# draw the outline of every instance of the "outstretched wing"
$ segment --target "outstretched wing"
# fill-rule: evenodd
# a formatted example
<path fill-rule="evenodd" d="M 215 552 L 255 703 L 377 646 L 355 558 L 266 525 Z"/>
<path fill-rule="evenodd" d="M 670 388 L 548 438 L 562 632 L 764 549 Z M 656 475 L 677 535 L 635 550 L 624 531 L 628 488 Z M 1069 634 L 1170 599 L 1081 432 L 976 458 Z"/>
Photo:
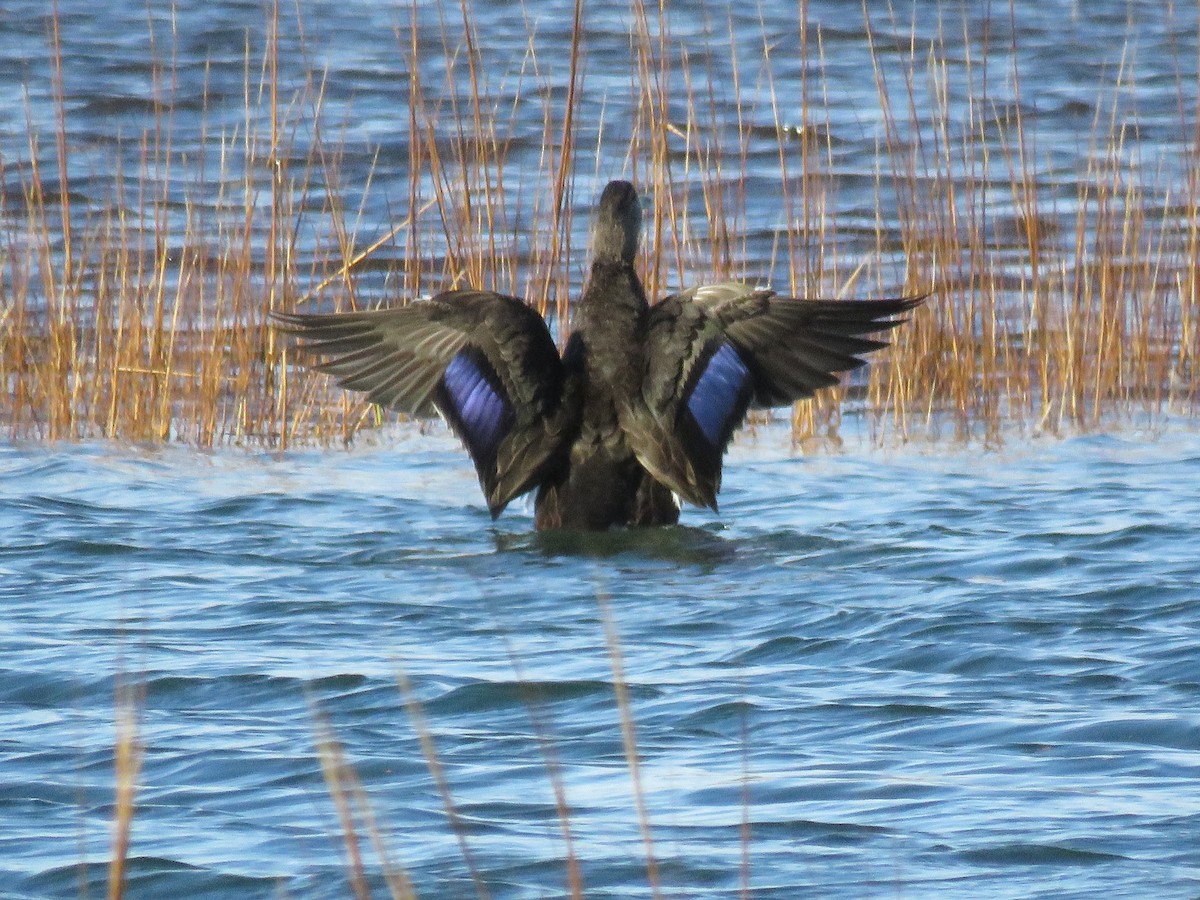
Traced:
<path fill-rule="evenodd" d="M 918 305 L 924 297 L 857 301 L 839 301 L 786 298 L 736 282 L 699 287 L 666 297 L 650 309 L 647 343 L 647 368 L 641 401 L 626 410 L 625 427 L 633 450 L 646 470 L 689 502 L 716 509 L 723 453 L 748 409 L 782 405 L 811 396 L 818 389 L 838 383 L 838 374 L 864 365 L 861 355 L 886 346 L 886 342 L 864 336 L 890 330 L 904 320 L 896 317 Z"/>
<path fill-rule="evenodd" d="M 400 308 L 320 315 L 275 314 L 279 327 L 299 337 L 301 350 L 322 360 L 313 367 L 333 375 L 343 387 L 365 392 L 371 401 L 413 416 L 428 416 L 439 410 L 462 440 L 472 458 L 493 519 L 514 498 L 534 486 L 548 460 L 562 444 L 563 365 L 544 319 L 518 298 L 482 291 L 450 291 Z"/>

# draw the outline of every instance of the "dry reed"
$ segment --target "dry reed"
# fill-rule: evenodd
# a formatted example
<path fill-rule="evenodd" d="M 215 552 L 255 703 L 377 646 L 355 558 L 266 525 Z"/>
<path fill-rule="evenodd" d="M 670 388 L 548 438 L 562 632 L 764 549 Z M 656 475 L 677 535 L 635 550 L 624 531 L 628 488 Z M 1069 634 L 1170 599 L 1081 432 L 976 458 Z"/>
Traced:
<path fill-rule="evenodd" d="M 624 753 L 629 772 L 636 814 L 645 854 L 647 880 L 653 897 L 658 900 L 662 895 L 659 873 L 646 801 L 636 737 L 636 727 L 629 699 L 628 684 L 625 677 L 623 657 L 618 636 L 607 597 L 602 592 L 597 594 L 612 671 L 614 692 L 621 729 Z"/>
<path fill-rule="evenodd" d="M 545 712 L 536 691 L 523 675 L 523 666 L 506 636 L 505 643 L 510 663 L 521 687 L 521 696 L 530 718 L 530 722 L 553 793 L 556 813 L 562 835 L 567 894 L 573 900 L 581 900 L 585 896 L 582 872 L 576 849 L 570 818 L 570 807 L 567 800 L 561 762 L 545 719 Z"/>
<path fill-rule="evenodd" d="M 125 894 L 127 861 L 131 844 L 136 795 L 144 752 L 140 736 L 141 688 L 122 680 L 118 684 L 116 700 L 116 734 L 114 760 L 115 778 L 115 798 L 113 818 L 112 853 L 108 869 L 107 894 L 108 900 L 120 900 Z"/>
<path fill-rule="evenodd" d="M 422 754 L 440 797 L 449 823 L 457 842 L 461 856 L 470 874 L 477 898 L 487 900 L 490 895 L 466 838 L 466 828 L 458 812 L 438 753 L 432 732 L 427 722 L 423 708 L 413 692 L 411 683 L 404 671 L 398 671 L 397 678 L 409 718 L 418 737 Z"/>
<path fill-rule="evenodd" d="M 326 716 L 320 709 L 312 705 L 318 755 L 326 785 L 336 810 L 346 855 L 347 879 L 351 891 L 358 900 L 365 900 L 371 896 L 363 850 L 363 830 L 378 860 L 389 895 L 395 900 L 413 900 L 416 895 L 408 872 L 392 860 L 387 839 L 370 803 L 369 797 Z"/>
<path fill-rule="evenodd" d="M 377 859 L 392 898 L 415 898 L 417 894 L 409 873 L 393 861 L 388 849 L 390 841 L 373 812 L 369 797 L 327 716 L 315 703 L 310 703 L 319 762 L 336 814 L 346 857 L 347 880 L 352 894 L 359 899 L 371 897 L 365 848 L 369 843 Z M 653 897 L 662 897 L 661 879 L 655 854 L 637 746 L 636 730 L 619 638 L 607 597 L 601 592 L 596 596 L 612 673 L 613 695 L 645 859 L 646 880 Z M 506 647 L 552 792 L 563 841 L 563 863 L 567 897 L 585 897 L 583 875 L 576 849 L 562 769 L 539 697 L 523 674 L 521 663 L 506 639 Z M 467 827 L 459 813 L 426 711 L 404 670 L 397 669 L 397 682 L 410 724 L 417 737 L 421 753 L 477 897 L 486 900 L 490 895 L 487 883 L 467 839 Z M 739 832 L 742 845 L 741 896 L 749 896 L 749 825 L 748 758 L 743 757 L 743 821 Z M 747 740 L 743 728 L 743 753 Z"/>
<path fill-rule="evenodd" d="M 733 86 L 717 82 L 710 59 L 673 35 L 665 8 L 634 2 L 630 39 L 636 107 L 623 166 L 653 202 L 642 268 L 651 294 L 701 279 L 775 275 L 778 290 L 809 295 L 937 292 L 861 379 L 794 410 L 792 431 L 797 442 L 838 440 L 844 405 L 862 410 L 877 442 L 941 435 L 995 442 L 1007 434 L 1093 428 L 1127 415 L 1195 414 L 1200 343 L 1195 259 L 1200 248 L 1200 138 L 1180 111 L 1180 143 L 1191 152 L 1169 184 L 1136 160 L 1138 120 L 1117 113 L 1133 74 L 1121 72 L 1107 113 L 1094 119 L 1088 170 L 1077 175 L 1074 198 L 1056 197 L 1025 116 L 1014 39 L 952 69 L 944 37 L 920 47 L 888 13 L 866 20 L 884 136 L 878 147 L 873 234 L 849 234 L 842 223 L 823 35 L 800 4 L 794 43 L 783 48 L 764 37 L 756 58 L 729 36 Z M 310 66 L 303 84 L 281 83 L 280 30 L 304 31 L 275 5 L 267 10 L 260 51 L 246 49 L 242 124 L 233 132 L 205 133 L 198 161 L 173 144 L 173 53 L 156 65 L 155 118 L 139 138 L 140 168 L 98 175 L 86 202 L 73 195 L 71 125 L 57 14 L 50 37 L 56 126 L 50 151 L 30 118 L 22 161 L 0 156 L 0 382 L 0 425 L 13 438 L 53 440 L 91 438 L 285 447 L 294 442 L 343 443 L 384 417 L 318 378 L 291 376 L 288 349 L 266 323 L 272 308 L 356 307 L 466 284 L 521 294 L 564 324 L 582 261 L 573 211 L 592 200 L 575 189 L 584 142 L 597 144 L 597 173 L 608 146 L 604 122 L 578 122 L 575 101 L 587 93 L 588 31 L 578 2 L 569 50 L 565 102 L 556 102 L 533 39 L 521 65 L 499 67 L 542 109 L 540 167 L 535 178 L 511 160 L 524 128 L 495 85 L 496 61 L 482 48 L 466 0 L 432 39 L 418 24 L 418 4 L 397 40 L 409 70 L 406 212 L 392 225 L 351 215 L 341 164 L 346 148 L 327 106 L 325 77 Z M 746 186 L 751 148 L 774 141 L 779 195 L 755 198 Z M 750 218 L 762 202 L 778 207 L 784 221 L 770 262 L 752 251 Z M 787 51 L 805 62 L 798 96 L 781 97 L 772 62 Z M 1013 61 L 1006 77 L 1016 96 L 998 103 L 988 81 L 990 51 Z M 754 65 L 768 113 L 743 103 L 742 80 Z M 170 192 L 186 170 L 193 180 L 182 201 Z M 423 61 L 442 60 L 443 78 L 430 83 Z"/>
<path fill-rule="evenodd" d="M 1166 183 L 1136 160 L 1138 121 L 1117 112 L 1134 79 L 1126 70 L 1088 137 L 1089 161 L 1068 198 L 1057 197 L 1025 118 L 1022 73 L 1010 51 L 1013 100 L 998 104 L 989 93 L 986 59 L 969 58 L 956 80 L 943 42 L 919 48 L 890 17 L 866 20 L 883 139 L 878 149 L 872 253 L 852 255 L 842 219 L 823 36 L 799 3 L 794 47 L 783 49 L 764 37 L 756 59 L 729 37 L 733 84 L 719 85 L 703 55 L 673 37 L 665 10 L 635 1 L 630 37 L 638 101 L 631 139 L 618 155 L 653 205 L 641 267 L 651 295 L 704 278 L 756 277 L 748 220 L 755 203 L 777 203 L 783 217 L 778 290 L 801 294 L 937 293 L 861 380 L 796 408 L 792 433 L 798 442 L 837 441 L 846 402 L 864 410 L 876 441 L 904 440 L 923 435 L 998 441 L 1006 434 L 1095 428 L 1114 416 L 1196 414 L 1200 340 L 1200 133 L 1181 111 L 1182 175 Z M 521 294 L 565 324 L 580 265 L 573 210 L 590 202 L 574 189 L 580 166 L 584 138 L 606 147 L 603 120 L 587 133 L 574 117 L 577 96 L 586 91 L 587 42 L 582 3 L 575 3 L 565 102 L 557 104 L 533 44 L 517 72 L 520 96 L 541 101 L 541 171 L 509 177 L 518 127 L 487 76 L 491 66 L 465 1 L 432 45 L 413 21 L 397 42 L 409 69 L 407 210 L 392 223 L 353 220 L 340 166 L 345 149 L 315 69 L 302 84 L 281 84 L 279 34 L 288 24 L 277 3 L 267 11 L 261 54 L 245 51 L 241 127 L 205 136 L 199 163 L 173 144 L 173 75 L 168 62 L 156 70 L 156 118 L 136 140 L 140 167 L 101 175 L 86 201 L 73 194 L 71 125 L 57 11 L 49 18 L 54 132 L 47 141 L 29 119 L 23 154 L 0 154 L 0 425 L 11 438 L 53 440 L 88 438 L 279 446 L 297 442 L 347 443 L 382 416 L 315 377 L 292 378 L 287 349 L 266 324 L 269 311 L 319 301 L 329 308 L 353 307 L 463 284 Z M 320 756 L 343 829 L 352 891 L 367 891 L 360 831 L 387 857 L 363 790 L 331 732 L 318 721 Z M 118 700 L 117 793 L 109 897 L 121 897 L 141 758 L 133 700 Z M 760 111 L 743 106 L 743 78 L 764 78 L 780 193 L 767 201 L 746 188 L 751 143 L 763 141 Z M 617 698 L 652 888 L 659 887 L 619 649 L 605 613 Z M 427 725 L 407 688 L 407 703 L 451 823 L 457 818 Z M 780 97 L 771 61 L 787 51 L 803 60 L 799 97 Z M 195 175 L 183 203 L 171 196 L 172 173 L 192 165 Z M 391 895 L 412 896 L 407 874 L 383 862 Z M 480 897 L 487 894 L 459 824 L 454 828 Z M 421 62 L 432 55 L 445 60 L 442 82 L 427 83 Z M 568 846 L 571 834 L 560 782 L 554 792 Z M 888 280 L 885 259 L 904 259 L 902 276 Z"/>

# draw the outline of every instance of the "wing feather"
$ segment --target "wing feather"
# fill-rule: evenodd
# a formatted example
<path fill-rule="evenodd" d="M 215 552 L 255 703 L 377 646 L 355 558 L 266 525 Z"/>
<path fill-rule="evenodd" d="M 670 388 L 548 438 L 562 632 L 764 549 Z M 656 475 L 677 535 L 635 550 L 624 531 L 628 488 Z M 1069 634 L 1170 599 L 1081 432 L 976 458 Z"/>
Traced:
<path fill-rule="evenodd" d="M 553 456 L 561 450 L 574 413 L 563 402 L 564 370 L 545 320 L 518 298 L 482 291 L 449 291 L 424 301 L 393 309 L 317 315 L 276 314 L 278 327 L 297 336 L 302 353 L 317 360 L 314 367 L 335 377 L 343 387 L 364 392 L 370 400 L 409 415 L 426 416 L 436 409 L 448 420 L 470 453 L 493 518 L 515 497 L 533 487 Z"/>
<path fill-rule="evenodd" d="M 817 390 L 837 383 L 839 374 L 865 365 L 862 355 L 886 346 L 886 341 L 864 336 L 888 331 L 904 320 L 899 317 L 923 301 L 924 297 L 858 301 L 815 300 L 779 297 L 770 292 L 734 282 L 695 288 L 663 299 L 651 309 L 648 328 L 646 376 L 641 397 L 625 411 L 623 425 L 639 461 L 659 480 L 688 501 L 716 509 L 724 450 L 749 408 L 778 406 L 812 396 Z"/>

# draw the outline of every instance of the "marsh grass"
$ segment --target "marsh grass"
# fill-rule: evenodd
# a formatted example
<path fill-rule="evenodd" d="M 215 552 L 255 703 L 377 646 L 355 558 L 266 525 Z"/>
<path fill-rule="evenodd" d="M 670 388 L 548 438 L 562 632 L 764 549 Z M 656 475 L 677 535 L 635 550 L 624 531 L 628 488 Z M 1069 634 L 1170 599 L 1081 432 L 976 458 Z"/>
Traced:
<path fill-rule="evenodd" d="M 122 678 L 118 684 L 116 700 L 116 733 L 114 759 L 114 778 L 115 790 L 112 826 L 112 846 L 108 872 L 106 897 L 110 900 L 120 900 L 125 895 L 126 881 L 126 866 L 130 850 L 137 792 L 145 749 L 140 736 L 140 718 L 143 699 L 141 687 Z"/>
<path fill-rule="evenodd" d="M 1000 74 L 1016 91 L 1011 103 L 991 96 L 987 57 L 953 67 L 943 44 L 917 46 L 891 14 L 867 18 L 877 110 L 882 119 L 871 228 L 845 224 L 823 39 L 799 3 L 794 45 L 780 48 L 765 37 L 753 54 L 728 36 L 734 83 L 720 84 L 702 54 L 672 35 L 665 13 L 634 0 L 630 35 L 636 102 L 631 138 L 613 151 L 603 122 L 579 123 L 573 99 L 587 90 L 587 42 L 583 3 L 575 4 L 565 92 L 553 90 L 547 71 L 565 63 L 538 58 L 534 41 L 517 68 L 518 94 L 542 107 L 538 172 L 515 163 L 516 146 L 530 138 L 495 88 L 496 61 L 481 44 L 466 2 L 441 22 L 440 40 L 428 40 L 414 22 L 395 39 L 408 71 L 406 193 L 388 198 L 400 210 L 389 222 L 365 218 L 374 174 L 347 186 L 345 132 L 316 67 L 300 83 L 281 81 L 279 34 L 293 24 L 276 4 L 264 17 L 262 47 L 245 51 L 241 125 L 205 133 L 200 152 L 176 146 L 171 53 L 157 63 L 152 122 L 131 141 L 138 167 L 95 174 L 87 196 L 79 195 L 59 21 L 50 17 L 55 130 L 42 134 L 29 117 L 22 151 L 0 153 L 0 424 L 13 439 L 62 440 L 90 438 L 285 447 L 296 442 L 346 443 L 387 417 L 320 378 L 295 372 L 286 346 L 266 323 L 272 309 L 357 308 L 465 284 L 520 294 L 563 327 L 581 275 L 585 210 L 606 159 L 617 160 L 652 203 L 640 266 L 652 296 L 702 279 L 757 278 L 765 268 L 783 293 L 843 296 L 935 292 L 860 378 L 795 408 L 792 437 L 804 446 L 838 441 L 846 411 L 863 415 L 873 439 L 882 443 L 928 436 L 997 442 L 1007 434 L 1092 429 L 1129 415 L 1195 414 L 1200 350 L 1200 138 L 1193 109 L 1180 108 L 1181 173 L 1165 174 L 1138 156 L 1138 119 L 1123 107 L 1136 79 L 1126 70 L 1086 137 L 1089 164 L 1063 187 L 1027 125 L 1019 67 Z M 388 838 L 330 724 L 315 712 L 318 754 L 341 829 L 351 892 L 368 894 L 366 853 L 377 855 L 391 896 L 412 897 L 410 876 L 387 856 Z M 134 701 L 118 700 L 117 788 L 109 897 L 121 896 L 142 755 Z M 639 785 L 636 740 L 617 640 L 605 615 L 615 690 L 651 888 L 659 891 L 651 827 Z M 420 704 L 401 690 L 478 894 L 486 897 Z M 569 896 L 583 896 L 568 806 L 549 733 L 529 703 L 563 831 Z M 772 260 L 753 251 L 751 211 L 764 202 L 778 205 L 782 221 Z M 751 155 L 766 141 L 775 149 L 778 193 L 763 199 L 746 188 Z M 806 61 L 798 95 L 780 96 L 771 62 L 786 52 Z M 743 82 L 763 82 L 767 113 L 743 105 Z M 743 817 L 743 894 L 749 894 L 749 814 Z M 442 76 L 431 80 L 422 61 L 442 59 Z M 1180 97 L 1194 96 L 1197 85 L 1179 81 Z"/>
<path fill-rule="evenodd" d="M 325 782 L 337 815 L 345 854 L 346 880 L 351 893 L 360 900 L 371 897 L 368 857 L 364 848 L 371 847 L 389 895 L 396 900 L 410 900 L 418 895 L 407 870 L 395 863 L 390 848 L 394 843 L 373 814 L 369 796 L 327 716 L 314 703 L 311 707 L 318 756 Z M 619 724 L 635 814 L 645 854 L 645 878 L 653 898 L 663 895 L 641 771 L 634 713 L 631 705 L 619 638 L 607 597 L 597 596 L 612 673 L 613 700 Z M 436 734 L 408 676 L 399 669 L 397 683 L 411 728 L 415 732 L 425 765 L 478 900 L 486 900 L 492 895 L 470 845 L 468 829 L 454 799 L 451 783 L 438 750 Z M 509 654 L 543 766 L 551 788 L 562 839 L 565 895 L 577 900 L 586 896 L 583 872 L 576 849 L 569 803 L 555 746 L 535 684 L 525 679 L 520 662 L 509 647 Z M 749 824 L 747 804 L 740 833 L 742 844 L 742 896 L 749 896 Z M 743 770 L 744 789 L 748 789 L 748 774 Z"/>
<path fill-rule="evenodd" d="M 339 742 L 328 716 L 315 703 L 310 704 L 318 757 L 339 824 L 345 853 L 346 880 L 351 893 L 359 899 L 372 896 L 369 873 L 376 869 L 381 872 L 389 897 L 407 900 L 418 895 L 408 872 L 394 861 L 394 836 L 387 834 L 372 811 L 370 799 L 345 748 Z M 642 845 L 645 882 L 652 898 L 666 895 L 655 849 L 652 824 L 637 737 L 636 715 L 631 700 L 618 627 L 607 595 L 598 590 L 597 601 L 605 648 L 611 670 L 612 702 L 620 732 L 625 768 L 629 777 L 630 803 Z M 562 840 L 562 866 L 565 894 L 575 900 L 586 896 L 585 876 L 576 847 L 579 824 L 574 823 L 549 717 L 535 682 L 527 679 L 521 662 L 510 645 L 506 648 L 528 717 L 533 742 L 551 789 Z M 477 898 L 484 900 L 491 896 L 486 875 L 472 851 L 469 829 L 454 798 L 451 779 L 439 753 L 437 734 L 412 682 L 401 668 L 395 677 L 408 720 L 462 862 Z M 748 897 L 751 892 L 751 852 L 749 739 L 745 720 L 741 732 L 741 821 L 737 832 L 741 850 L 739 896 Z M 378 862 L 373 866 L 368 863 L 368 846 Z M 451 873 L 441 872 L 443 878 L 452 877 Z"/>
<path fill-rule="evenodd" d="M 999 441 L 1005 434 L 1090 429 L 1133 415 L 1194 414 L 1200 349 L 1195 262 L 1200 245 L 1200 140 L 1181 99 L 1178 144 L 1186 151 L 1180 172 L 1166 174 L 1138 157 L 1138 116 L 1126 109 L 1134 74 L 1124 70 L 1090 133 L 1087 171 L 1074 174 L 1066 196 L 1060 174 L 1050 174 L 1026 117 L 1015 42 L 950 65 L 944 41 L 918 45 L 891 11 L 865 18 L 883 137 L 878 145 L 873 227 L 844 226 L 823 37 L 799 5 L 794 44 L 783 48 L 765 37 L 754 53 L 728 36 L 733 85 L 713 75 L 711 59 L 672 34 L 667 14 L 634 0 L 630 39 L 635 116 L 615 154 L 604 122 L 576 121 L 577 98 L 586 92 L 589 47 L 582 3 L 577 3 L 568 60 L 542 60 L 532 35 L 525 60 L 498 65 L 479 41 L 468 4 L 441 12 L 435 39 L 416 20 L 397 31 L 396 48 L 408 70 L 407 195 L 387 198 L 402 211 L 389 222 L 364 218 L 374 173 L 347 188 L 345 124 L 327 104 L 325 75 L 310 64 L 303 83 L 281 82 L 281 29 L 304 35 L 304 21 L 268 7 L 256 49 L 246 46 L 241 125 L 203 133 L 200 148 L 175 146 L 174 54 L 152 39 L 155 73 L 153 116 L 136 140 L 138 168 L 93 174 L 87 197 L 79 197 L 58 17 L 49 35 L 56 128 L 47 138 L 29 121 L 23 150 L 0 156 L 0 424 L 12 438 L 51 440 L 87 438 L 285 447 L 295 442 L 344 443 L 387 417 L 319 377 L 294 372 L 286 343 L 266 324 L 271 309 L 357 308 L 467 285 L 520 294 L 564 327 L 582 269 L 586 223 L 578 220 L 608 159 L 618 161 L 652 203 L 641 267 L 651 296 L 704 279 L 759 279 L 765 269 L 782 293 L 843 296 L 935 292 L 862 377 L 793 410 L 796 443 L 836 442 L 845 408 L 864 413 L 872 440 L 888 442 L 926 436 Z M 497 89 L 497 68 L 542 109 L 538 171 L 513 160 L 529 129 Z M 779 195 L 756 197 L 746 188 L 752 144 L 760 155 L 764 140 L 776 149 Z M 750 214 L 763 202 L 779 206 L 782 223 L 769 261 L 755 255 Z M 780 94 L 773 67 L 784 52 L 806 61 L 798 93 Z M 755 80 L 768 112 L 747 105 L 743 81 Z M 553 88 L 547 71 L 566 66 L 566 92 Z M 1016 95 L 999 102 L 990 86 L 1002 79 Z M 441 77 L 426 75 L 429 59 L 441 61 Z M 1180 77 L 1180 98 L 1195 93 Z"/>
<path fill-rule="evenodd" d="M 395 900 L 412 900 L 416 895 L 408 871 L 393 861 L 389 848 L 390 840 L 374 813 L 369 796 L 327 717 L 320 708 L 313 703 L 310 708 L 314 724 L 317 754 L 328 791 L 336 811 L 345 853 L 348 887 L 357 900 L 371 897 L 364 847 L 370 847 L 376 858 L 389 894 Z"/>

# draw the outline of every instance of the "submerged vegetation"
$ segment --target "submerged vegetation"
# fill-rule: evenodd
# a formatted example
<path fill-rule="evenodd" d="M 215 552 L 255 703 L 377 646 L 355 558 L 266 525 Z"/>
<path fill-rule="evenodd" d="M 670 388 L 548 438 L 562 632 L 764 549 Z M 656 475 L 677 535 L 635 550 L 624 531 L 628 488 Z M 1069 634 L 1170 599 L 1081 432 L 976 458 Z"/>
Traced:
<path fill-rule="evenodd" d="M 468 285 L 515 293 L 563 321 L 582 269 L 583 210 L 607 175 L 630 176 L 652 203 L 641 267 L 650 296 L 704 280 L 770 280 L 777 291 L 814 297 L 934 292 L 934 299 L 857 380 L 796 408 L 794 439 L 836 439 L 842 408 L 851 401 L 877 441 L 941 435 L 992 441 L 1006 433 L 1091 428 L 1132 413 L 1193 415 L 1197 393 L 1200 154 L 1192 77 L 1177 66 L 1178 120 L 1157 146 L 1178 148 L 1166 162 L 1141 153 L 1135 60 L 1124 61 L 1103 90 L 1079 166 L 1067 170 L 1038 140 L 1015 30 L 998 17 L 992 32 L 947 18 L 928 41 L 890 12 L 865 17 L 863 33 L 870 63 L 853 115 L 874 123 L 875 171 L 846 171 L 845 111 L 830 92 L 824 34 L 801 2 L 786 41 L 766 30 L 754 48 L 714 17 L 705 47 L 672 33 L 670 16 L 634 1 L 628 35 L 628 121 L 613 112 L 579 4 L 564 58 L 549 60 L 532 21 L 524 60 L 500 60 L 481 44 L 468 7 L 426 23 L 417 7 L 391 38 L 402 106 L 390 111 L 403 138 L 364 169 L 347 161 L 354 146 L 353 107 L 334 100 L 302 21 L 273 8 L 241 54 L 241 97 L 212 96 L 205 68 L 198 95 L 185 97 L 176 48 L 150 20 L 143 128 L 89 139 L 112 150 L 110 167 L 82 162 L 61 22 L 47 18 L 50 115 L 27 99 L 25 140 L 0 148 L 0 427 L 13 438 L 55 440 L 88 437 L 283 447 L 296 442 L 347 442 L 381 415 L 320 379 L 291 377 L 288 347 L 266 324 L 270 310 L 360 308 Z M 405 172 L 380 200 L 378 166 Z"/>

